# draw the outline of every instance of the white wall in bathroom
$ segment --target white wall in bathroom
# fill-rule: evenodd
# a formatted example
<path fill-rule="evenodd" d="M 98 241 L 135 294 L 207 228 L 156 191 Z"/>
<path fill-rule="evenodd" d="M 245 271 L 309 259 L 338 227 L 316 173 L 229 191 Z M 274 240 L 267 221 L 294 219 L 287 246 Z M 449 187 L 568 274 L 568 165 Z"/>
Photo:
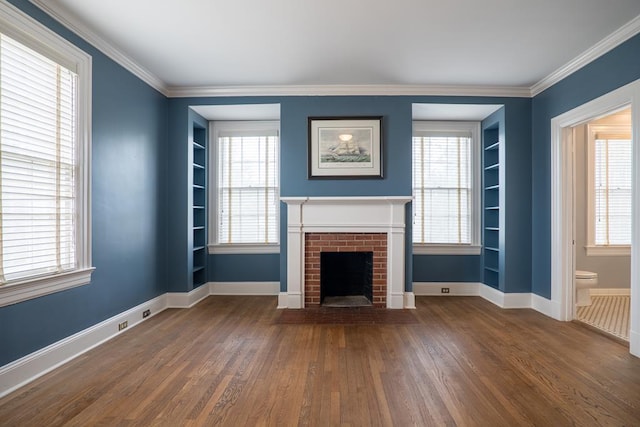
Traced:
<path fill-rule="evenodd" d="M 587 244 L 587 172 L 588 168 L 587 145 L 587 124 L 575 127 L 575 181 L 576 187 L 575 195 L 576 199 L 575 212 L 576 246 L 576 269 L 590 271 L 598 273 L 598 288 L 630 288 L 630 255 L 622 256 L 587 256 L 585 248 Z M 622 117 L 618 116 L 609 116 L 610 124 L 619 123 Z M 603 118 L 597 122 L 602 125 Z"/>

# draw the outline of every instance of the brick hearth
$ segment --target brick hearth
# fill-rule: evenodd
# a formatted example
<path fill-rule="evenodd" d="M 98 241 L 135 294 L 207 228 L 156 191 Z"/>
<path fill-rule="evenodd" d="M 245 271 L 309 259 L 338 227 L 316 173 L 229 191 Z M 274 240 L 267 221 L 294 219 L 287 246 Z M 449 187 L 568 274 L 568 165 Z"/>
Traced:
<path fill-rule="evenodd" d="M 314 233 L 305 233 L 304 270 L 305 274 L 304 295 L 305 306 L 320 306 L 320 252 L 373 252 L 373 307 L 387 307 L 387 233 Z"/>

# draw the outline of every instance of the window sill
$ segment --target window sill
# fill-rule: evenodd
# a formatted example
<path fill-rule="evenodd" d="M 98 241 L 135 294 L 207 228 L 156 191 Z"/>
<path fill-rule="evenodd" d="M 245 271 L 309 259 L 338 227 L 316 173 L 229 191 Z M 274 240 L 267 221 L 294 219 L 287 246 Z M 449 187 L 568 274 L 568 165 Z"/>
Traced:
<path fill-rule="evenodd" d="M 208 254 L 275 254 L 280 253 L 280 245 L 278 244 L 208 244 Z"/>
<path fill-rule="evenodd" d="M 91 275 L 95 268 L 87 268 L 69 272 L 7 284 L 0 286 L 0 307 L 19 303 L 27 300 L 84 285 L 89 284 L 91 279 Z"/>
<path fill-rule="evenodd" d="M 481 245 L 460 245 L 438 244 L 432 244 L 430 245 L 413 245 L 413 255 L 481 255 Z"/>
<path fill-rule="evenodd" d="M 631 245 L 612 245 L 608 246 L 596 245 L 589 245 L 585 247 L 587 256 L 631 256 Z"/>

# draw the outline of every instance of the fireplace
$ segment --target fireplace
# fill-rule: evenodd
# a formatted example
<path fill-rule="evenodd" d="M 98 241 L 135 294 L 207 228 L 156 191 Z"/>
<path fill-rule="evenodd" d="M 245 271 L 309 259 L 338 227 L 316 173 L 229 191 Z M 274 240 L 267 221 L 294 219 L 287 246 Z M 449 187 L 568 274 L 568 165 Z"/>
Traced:
<path fill-rule="evenodd" d="M 356 254 L 370 253 L 372 262 L 371 281 L 371 304 L 377 307 L 387 307 L 387 264 L 388 260 L 387 247 L 387 233 L 330 233 L 326 232 L 314 233 L 305 233 L 304 240 L 304 263 L 305 267 L 304 296 L 305 306 L 316 306 L 322 303 L 322 280 L 327 279 L 322 273 L 322 254 L 343 254 L 357 253 Z"/>
<path fill-rule="evenodd" d="M 396 308 L 415 308 L 413 293 L 405 291 L 405 204 L 412 199 L 408 197 L 288 197 L 281 200 L 287 204 L 287 291 L 280 294 L 277 305 L 281 308 L 301 308 L 320 305 L 321 299 L 321 252 L 371 252 L 373 260 L 372 285 L 372 304 L 377 307 Z"/>

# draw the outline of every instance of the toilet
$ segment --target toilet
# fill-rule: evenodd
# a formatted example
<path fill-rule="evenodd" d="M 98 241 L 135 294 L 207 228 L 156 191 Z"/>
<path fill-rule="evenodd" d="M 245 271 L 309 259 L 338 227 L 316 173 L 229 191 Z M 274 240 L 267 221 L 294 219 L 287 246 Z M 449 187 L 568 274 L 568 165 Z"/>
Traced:
<path fill-rule="evenodd" d="M 576 302 L 576 306 L 587 306 L 591 305 L 590 288 L 596 287 L 598 282 L 598 277 L 597 273 L 588 271 L 576 270 L 575 273 Z"/>

